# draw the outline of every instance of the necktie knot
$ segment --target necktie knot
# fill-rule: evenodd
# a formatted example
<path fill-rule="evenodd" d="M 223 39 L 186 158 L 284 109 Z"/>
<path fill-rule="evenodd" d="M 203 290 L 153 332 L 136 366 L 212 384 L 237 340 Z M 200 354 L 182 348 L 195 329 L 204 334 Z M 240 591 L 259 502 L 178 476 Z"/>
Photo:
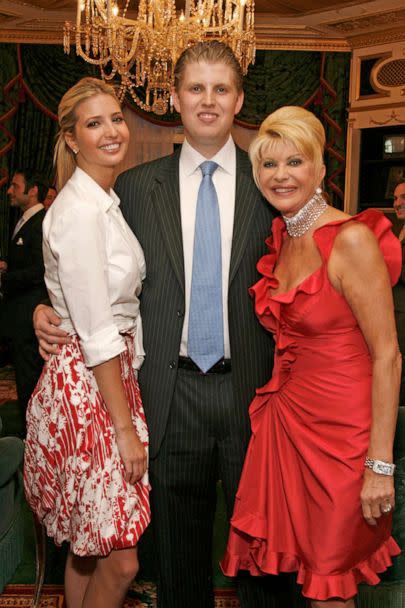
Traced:
<path fill-rule="evenodd" d="M 214 172 L 215 172 L 219 165 L 216 162 L 212 161 L 204 161 L 200 166 L 202 173 L 203 177 L 210 176 L 212 176 Z"/>

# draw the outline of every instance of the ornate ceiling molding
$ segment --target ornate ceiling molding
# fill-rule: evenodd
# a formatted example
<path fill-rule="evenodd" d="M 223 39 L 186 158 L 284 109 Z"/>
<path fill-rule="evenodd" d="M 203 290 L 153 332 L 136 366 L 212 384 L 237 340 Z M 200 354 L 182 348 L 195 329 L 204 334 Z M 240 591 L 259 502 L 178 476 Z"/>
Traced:
<path fill-rule="evenodd" d="M 63 34 L 62 25 L 60 32 L 56 31 L 20 30 L 10 29 L 0 29 L 0 42 L 11 43 L 22 43 L 45 44 L 62 44 Z"/>
<path fill-rule="evenodd" d="M 257 36 L 257 48 L 261 50 L 285 50 L 320 51 L 343 52 L 351 52 L 351 47 L 347 41 L 339 39 L 298 37 L 296 36 L 286 37 Z"/>
<path fill-rule="evenodd" d="M 366 33 L 361 35 L 350 37 L 350 43 L 353 49 L 383 44 L 392 44 L 398 42 L 405 41 L 405 26 L 402 26 L 378 32 Z"/>
<path fill-rule="evenodd" d="M 286 3 L 275 0 L 256 0 L 256 32 L 258 49 L 315 50 L 339 51 L 347 52 L 356 48 L 405 40 L 405 15 L 404 0 L 358 0 L 358 2 L 345 0 L 335 0 L 329 8 L 314 9 L 313 0 L 290 0 Z M 14 42 L 50 44 L 62 44 L 63 26 L 66 19 L 74 20 L 76 0 L 0 0 L 0 42 Z"/>
<path fill-rule="evenodd" d="M 359 30 L 369 30 L 378 27 L 390 27 L 401 21 L 405 21 L 405 8 L 404 10 L 388 11 L 362 17 L 355 18 L 334 22 L 327 23 L 328 28 L 346 35 L 351 34 Z"/>

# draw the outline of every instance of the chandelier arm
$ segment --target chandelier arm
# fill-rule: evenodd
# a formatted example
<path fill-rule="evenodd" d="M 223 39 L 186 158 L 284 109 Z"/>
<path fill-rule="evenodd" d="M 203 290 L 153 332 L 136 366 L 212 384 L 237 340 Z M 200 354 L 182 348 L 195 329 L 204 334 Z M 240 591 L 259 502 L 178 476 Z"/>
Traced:
<path fill-rule="evenodd" d="M 255 61 L 254 0 L 186 0 L 184 13 L 177 17 L 175 0 L 139 0 L 137 19 L 130 19 L 126 16 L 131 0 L 125 0 L 123 9 L 119 11 L 118 0 L 77 0 L 76 26 L 66 23 L 64 29 L 64 50 L 69 53 L 71 32 L 75 34 L 76 54 L 89 64 L 99 66 L 104 80 L 111 81 L 120 78 L 119 95 L 122 100 L 127 92 L 142 110 L 163 114 L 168 111 L 170 91 L 172 86 L 174 65 L 183 50 L 193 44 L 207 40 L 220 40 L 231 47 L 245 74 L 249 65 Z M 142 101 L 133 89 L 144 85 L 146 102 Z M 110 63 L 112 68 L 107 73 L 106 68 Z"/>
<path fill-rule="evenodd" d="M 83 51 L 81 45 L 79 47 L 76 43 L 76 54 L 86 61 L 88 63 L 92 65 L 100 66 L 100 67 L 112 60 L 109 56 L 105 58 L 96 59 L 92 58 L 87 54 Z"/>

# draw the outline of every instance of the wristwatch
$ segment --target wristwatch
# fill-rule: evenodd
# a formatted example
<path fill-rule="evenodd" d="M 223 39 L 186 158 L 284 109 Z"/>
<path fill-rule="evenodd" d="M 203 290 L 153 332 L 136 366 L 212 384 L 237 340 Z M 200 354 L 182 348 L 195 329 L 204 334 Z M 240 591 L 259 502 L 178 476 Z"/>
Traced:
<path fill-rule="evenodd" d="M 391 463 L 387 463 L 379 460 L 375 460 L 368 457 L 366 457 L 364 465 L 372 470 L 376 473 L 382 475 L 393 476 L 395 471 L 396 465 Z"/>

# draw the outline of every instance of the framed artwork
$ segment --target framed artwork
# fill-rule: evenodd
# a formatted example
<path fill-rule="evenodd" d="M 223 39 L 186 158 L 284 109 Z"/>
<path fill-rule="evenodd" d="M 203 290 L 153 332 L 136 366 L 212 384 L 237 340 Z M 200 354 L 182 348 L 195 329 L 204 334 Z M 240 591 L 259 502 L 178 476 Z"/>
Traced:
<path fill-rule="evenodd" d="M 383 154 L 383 158 L 405 158 L 405 133 L 400 134 L 384 135 L 383 138 L 383 147 L 384 145 Z"/>

